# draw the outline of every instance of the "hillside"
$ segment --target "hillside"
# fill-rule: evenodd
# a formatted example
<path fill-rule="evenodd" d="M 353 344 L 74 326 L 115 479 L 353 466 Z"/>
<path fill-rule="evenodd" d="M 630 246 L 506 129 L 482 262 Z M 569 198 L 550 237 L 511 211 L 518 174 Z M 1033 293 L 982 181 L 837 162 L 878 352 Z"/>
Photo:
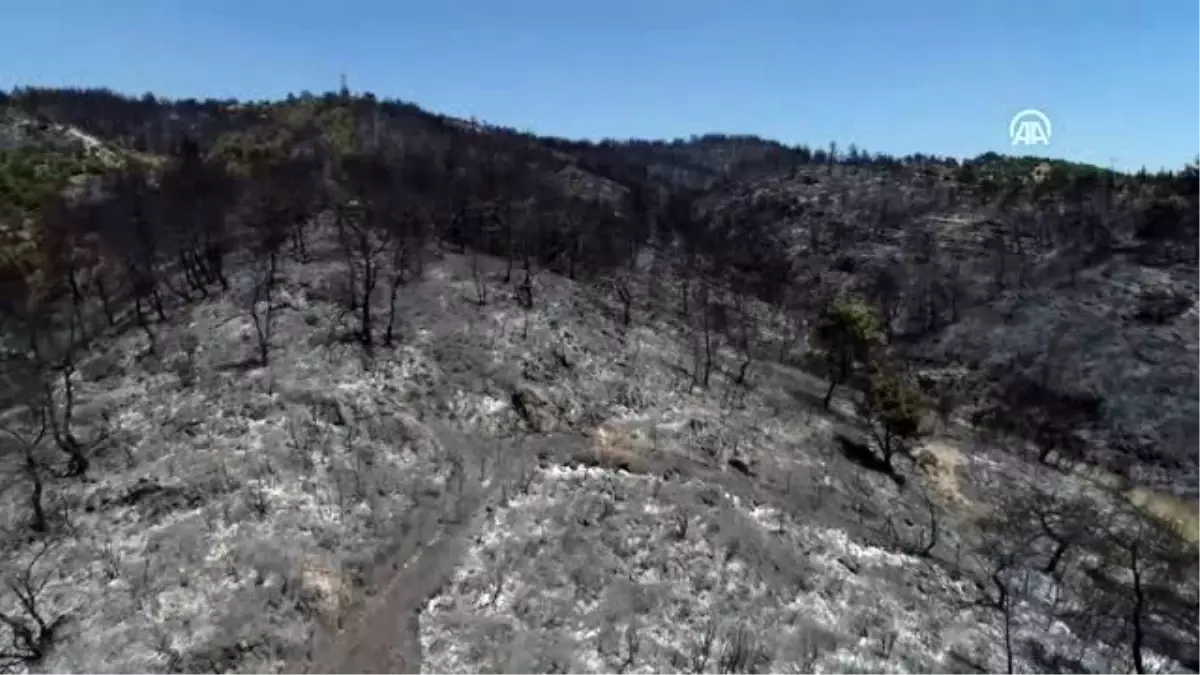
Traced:
<path fill-rule="evenodd" d="M 920 173 L 887 175 L 868 168 L 848 167 L 830 171 L 805 169 L 707 196 L 716 222 L 731 222 L 729 238 L 769 237 L 787 251 L 788 264 L 828 287 L 854 291 L 872 299 L 888 317 L 892 340 L 933 375 L 950 369 L 961 374 L 951 393 L 964 416 L 983 424 L 999 424 L 1074 460 L 1084 459 L 1194 499 L 1198 480 L 1195 448 L 1200 391 L 1197 387 L 1197 294 L 1192 183 L 1162 190 L 1118 176 L 1110 197 L 1058 195 L 1030 179 L 996 204 L 980 195 L 982 179 L 948 181 Z M 1148 235 L 1155 208 L 1169 209 L 1181 229 L 1178 241 Z M 1063 429 L 1037 428 L 1051 408 Z M 1024 429 L 1001 418 L 1019 417 Z"/>
<path fill-rule="evenodd" d="M 970 162 L 793 148 L 750 137 L 714 135 L 687 140 L 578 142 L 495 128 L 349 92 L 254 103 L 128 99 L 104 91 L 15 90 L 6 137 L 25 140 L 5 150 L 10 184 L 0 285 L 6 409 L 0 417 L 4 590 L 0 606 L 0 667 L 19 672 L 994 672 L 1196 672 L 1196 656 L 1196 171 L 1134 176 L 1032 158 L 981 157 Z M 60 161 L 72 152 L 23 130 L 40 115 L 56 135 L 84 135 L 128 160 L 86 168 Z"/>

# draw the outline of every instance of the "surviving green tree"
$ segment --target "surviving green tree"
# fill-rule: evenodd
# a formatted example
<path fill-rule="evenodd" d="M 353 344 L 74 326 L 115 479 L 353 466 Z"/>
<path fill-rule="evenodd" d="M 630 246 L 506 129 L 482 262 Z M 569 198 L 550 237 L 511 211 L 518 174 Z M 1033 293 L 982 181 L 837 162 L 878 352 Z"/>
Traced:
<path fill-rule="evenodd" d="M 924 435 L 923 425 L 924 413 L 928 406 L 926 399 L 918 386 L 910 377 L 891 366 L 875 366 L 869 378 L 859 413 L 868 421 L 885 463 L 889 469 L 893 469 L 892 460 L 897 453 L 907 454 Z"/>
<path fill-rule="evenodd" d="M 823 400 L 825 410 L 830 407 L 836 388 L 850 379 L 859 368 L 869 363 L 873 350 L 883 342 L 881 322 L 877 312 L 866 302 L 858 298 L 840 297 L 827 304 L 822 311 L 815 330 L 816 342 L 823 353 L 829 385 Z"/>

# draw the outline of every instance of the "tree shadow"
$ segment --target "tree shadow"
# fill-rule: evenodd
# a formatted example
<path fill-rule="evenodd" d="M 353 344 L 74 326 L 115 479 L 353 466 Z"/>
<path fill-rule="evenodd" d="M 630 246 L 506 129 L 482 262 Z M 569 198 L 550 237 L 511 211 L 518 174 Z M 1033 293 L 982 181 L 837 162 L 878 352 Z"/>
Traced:
<path fill-rule="evenodd" d="M 906 481 L 904 477 L 895 471 L 894 467 L 890 465 L 872 451 L 868 442 L 864 439 L 855 438 L 843 432 L 838 432 L 835 437 L 843 457 L 865 469 L 879 473 L 892 479 L 899 487 L 903 487 Z"/>
<path fill-rule="evenodd" d="M 262 366 L 261 360 L 256 356 L 251 356 L 238 360 L 217 365 L 215 368 L 218 372 L 227 372 L 244 373 L 253 370 Z"/>

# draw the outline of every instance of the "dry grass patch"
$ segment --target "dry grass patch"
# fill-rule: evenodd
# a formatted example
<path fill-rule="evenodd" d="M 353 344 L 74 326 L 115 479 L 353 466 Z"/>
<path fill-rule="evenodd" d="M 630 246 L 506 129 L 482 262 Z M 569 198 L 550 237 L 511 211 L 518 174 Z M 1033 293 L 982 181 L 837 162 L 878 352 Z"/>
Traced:
<path fill-rule="evenodd" d="M 966 497 L 962 490 L 961 467 L 965 460 L 963 453 L 957 448 L 944 441 L 938 440 L 931 440 L 913 454 L 918 465 L 926 475 L 935 492 L 947 506 L 951 506 L 970 515 L 979 515 L 980 507 Z"/>
<path fill-rule="evenodd" d="M 642 429 L 630 424 L 624 424 L 610 420 L 599 425 L 592 434 L 593 442 L 589 452 L 578 458 L 587 465 L 611 469 L 622 469 L 636 473 L 645 463 L 642 454 L 653 451 L 653 444 Z"/>
<path fill-rule="evenodd" d="M 1071 472 L 1096 484 L 1109 489 L 1119 494 L 1133 506 L 1147 515 L 1165 524 L 1178 534 L 1181 538 L 1194 546 L 1200 544 L 1200 514 L 1196 503 L 1176 497 L 1170 494 L 1130 482 L 1125 478 L 1102 468 L 1081 463 L 1074 466 Z"/>

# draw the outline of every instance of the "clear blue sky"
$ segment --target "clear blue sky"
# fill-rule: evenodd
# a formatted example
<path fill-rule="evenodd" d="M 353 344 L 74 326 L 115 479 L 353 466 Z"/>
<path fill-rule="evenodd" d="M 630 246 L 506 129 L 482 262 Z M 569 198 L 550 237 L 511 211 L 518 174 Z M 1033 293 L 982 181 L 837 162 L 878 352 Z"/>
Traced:
<path fill-rule="evenodd" d="M 791 143 L 858 145 L 874 151 L 972 155 L 988 150 L 1009 152 L 1008 121 L 1021 108 L 1045 110 L 1054 125 L 1049 155 L 1125 168 L 1179 166 L 1200 153 L 1200 93 L 1198 89 L 1198 2 L 1185 0 L 429 0 L 8 0 L 0 16 L 0 85 L 87 85 L 173 96 L 265 98 L 303 90 L 332 91 L 345 71 L 351 88 L 411 101 L 431 110 L 569 137 L 674 137 L 707 132 L 754 133 Z"/>

